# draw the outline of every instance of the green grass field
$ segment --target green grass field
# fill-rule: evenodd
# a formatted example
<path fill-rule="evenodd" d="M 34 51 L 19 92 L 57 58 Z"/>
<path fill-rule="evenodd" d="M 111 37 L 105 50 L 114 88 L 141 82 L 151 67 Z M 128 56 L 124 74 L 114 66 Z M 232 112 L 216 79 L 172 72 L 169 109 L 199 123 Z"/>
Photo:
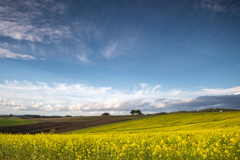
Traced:
<path fill-rule="evenodd" d="M 240 126 L 240 114 L 239 110 L 234 112 L 220 112 L 198 113 L 188 113 L 170 114 L 139 119 L 123 122 L 98 126 L 69 132 L 65 134 L 72 133 L 105 133 L 103 134 L 110 133 L 127 133 L 156 132 L 191 131 L 213 129 L 219 130 L 224 129 L 230 129 L 236 126 Z"/>
<path fill-rule="evenodd" d="M 26 119 L 22 119 L 14 117 L 8 117 L 6 118 L 0 118 L 0 127 L 7 126 L 9 126 L 21 125 L 30 124 L 37 123 L 39 122 L 27 120 Z"/>
<path fill-rule="evenodd" d="M 109 119 L 113 120 L 115 119 L 122 120 L 120 119 L 124 120 L 123 119 L 125 120 L 138 119 L 146 116 L 141 115 L 137 116 L 132 116 L 128 115 L 124 116 L 120 115 L 122 116 L 87 116 L 77 117 L 73 117 L 61 120 L 58 121 L 65 122 L 79 122 L 92 121 L 96 121 L 100 120 L 98 121 Z"/>

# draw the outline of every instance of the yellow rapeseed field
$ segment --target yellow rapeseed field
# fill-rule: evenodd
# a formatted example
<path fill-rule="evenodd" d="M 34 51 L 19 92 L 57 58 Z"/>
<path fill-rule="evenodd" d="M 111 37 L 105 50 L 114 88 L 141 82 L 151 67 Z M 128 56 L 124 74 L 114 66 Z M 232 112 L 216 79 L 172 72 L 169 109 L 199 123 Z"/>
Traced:
<path fill-rule="evenodd" d="M 0 134 L 0 159 L 77 159 L 123 159 L 135 160 L 142 159 L 224 159 L 228 160 L 233 159 L 240 159 L 240 139 L 239 128 L 235 128 L 234 130 L 222 131 L 215 132 L 203 131 L 199 133 L 195 132 L 171 133 L 145 133 L 123 134 L 115 134 L 85 135 L 75 134 L 69 135 L 47 134 L 26 135 L 22 135 Z"/>
<path fill-rule="evenodd" d="M 28 159 L 57 159 L 55 160 L 68 159 L 70 160 L 75 159 L 83 160 L 82 159 L 90 160 L 89 159 L 109 160 L 113 159 L 115 160 L 120 159 L 124 160 L 155 159 L 191 159 L 218 159 L 235 160 L 240 159 L 240 128 L 237 126 L 226 129 L 223 128 L 219 129 L 201 129 L 190 131 L 151 132 L 151 130 L 147 130 L 144 132 L 129 133 L 125 132 L 111 132 L 107 133 L 103 132 L 99 133 L 89 133 L 69 134 L 65 135 L 55 134 L 18 135 L 4 134 L 0 134 L 0 159 L 15 159 L 19 160 Z M 121 124 L 119 122 L 116 126 Z M 111 124 L 109 127 L 113 127 Z"/>

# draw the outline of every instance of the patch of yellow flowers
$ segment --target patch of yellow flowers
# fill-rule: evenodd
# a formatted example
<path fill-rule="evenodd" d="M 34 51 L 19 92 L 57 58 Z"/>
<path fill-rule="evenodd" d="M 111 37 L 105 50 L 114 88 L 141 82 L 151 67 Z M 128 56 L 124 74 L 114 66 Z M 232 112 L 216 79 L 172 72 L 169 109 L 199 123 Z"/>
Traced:
<path fill-rule="evenodd" d="M 135 133 L 129 134 L 125 133 L 113 134 L 71 134 L 67 135 L 51 134 L 22 135 L 0 134 L 0 159 L 45 159 L 55 159 L 59 160 L 64 159 L 91 160 L 99 159 L 103 160 L 120 159 L 122 160 L 157 159 L 218 159 L 235 160 L 240 159 L 240 128 L 236 128 L 232 130 L 212 131 L 187 132 L 149 133 Z"/>

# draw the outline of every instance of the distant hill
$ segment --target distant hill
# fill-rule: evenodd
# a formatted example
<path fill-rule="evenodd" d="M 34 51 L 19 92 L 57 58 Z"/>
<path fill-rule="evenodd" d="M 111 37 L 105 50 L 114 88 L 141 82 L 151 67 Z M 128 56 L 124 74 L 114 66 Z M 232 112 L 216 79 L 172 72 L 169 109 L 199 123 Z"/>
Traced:
<path fill-rule="evenodd" d="M 160 115 L 169 114 L 184 113 L 195 113 L 210 112 L 223 112 L 236 111 L 240 111 L 239 109 L 234 109 L 220 108 L 206 108 L 208 109 L 198 110 L 183 111 L 168 112 L 170 113 L 165 112 L 155 113 L 152 115 Z"/>
<path fill-rule="evenodd" d="M 240 111 L 239 109 L 233 109 L 219 108 L 209 108 L 207 109 L 200 110 L 197 112 L 223 112 L 236 111 Z"/>

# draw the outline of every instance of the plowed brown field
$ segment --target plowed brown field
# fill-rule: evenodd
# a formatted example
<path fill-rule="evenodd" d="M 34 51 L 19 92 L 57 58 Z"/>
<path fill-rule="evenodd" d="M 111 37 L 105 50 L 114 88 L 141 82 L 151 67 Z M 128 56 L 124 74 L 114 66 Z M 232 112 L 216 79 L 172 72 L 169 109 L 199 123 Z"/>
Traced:
<path fill-rule="evenodd" d="M 126 117 L 127 118 L 120 117 L 122 118 L 113 118 L 115 119 L 110 118 L 106 118 L 95 120 L 91 120 L 76 122 L 61 122 L 57 121 L 49 120 L 40 121 L 39 123 L 23 125 L 14 126 L 0 127 L 0 132 L 3 133 L 15 133 L 28 134 L 26 133 L 32 134 L 39 133 L 44 132 L 42 133 L 47 133 L 51 132 L 52 129 L 56 129 L 54 133 L 60 133 L 74 130 L 81 129 L 94 126 L 111 123 L 118 122 L 122 121 L 129 120 L 129 116 L 128 118 Z"/>

